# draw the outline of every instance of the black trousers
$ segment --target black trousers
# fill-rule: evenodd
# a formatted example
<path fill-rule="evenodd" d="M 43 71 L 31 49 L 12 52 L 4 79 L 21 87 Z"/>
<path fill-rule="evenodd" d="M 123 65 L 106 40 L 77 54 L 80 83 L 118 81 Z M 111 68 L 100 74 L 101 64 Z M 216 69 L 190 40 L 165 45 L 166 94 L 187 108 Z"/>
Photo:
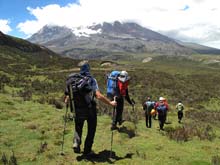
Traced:
<path fill-rule="evenodd" d="M 83 130 L 84 122 L 87 121 L 87 134 L 84 145 L 84 153 L 87 153 L 91 151 L 94 140 L 97 124 L 97 118 L 96 107 L 91 108 L 93 109 L 88 109 L 88 115 L 86 116 L 81 116 L 76 114 L 75 123 L 75 129 L 73 141 L 78 143 L 79 146 L 82 142 L 82 134 Z"/>
<path fill-rule="evenodd" d="M 178 120 L 181 121 L 183 117 L 183 112 L 182 111 L 178 111 Z"/>
<path fill-rule="evenodd" d="M 146 127 L 151 128 L 152 124 L 152 116 L 146 109 L 145 114 Z"/>
<path fill-rule="evenodd" d="M 166 120 L 167 113 L 165 112 L 158 112 L 158 116 L 159 126 L 161 130 L 163 130 L 164 124 Z"/>
<path fill-rule="evenodd" d="M 122 117 L 124 106 L 124 99 L 122 95 L 121 97 L 117 97 L 116 100 L 117 103 L 116 110 L 115 114 L 112 115 L 112 125 L 116 126 L 118 124 L 116 123 L 121 123 L 122 121 Z M 107 97 L 112 101 L 114 98 L 114 96 L 110 94 L 108 94 Z"/>

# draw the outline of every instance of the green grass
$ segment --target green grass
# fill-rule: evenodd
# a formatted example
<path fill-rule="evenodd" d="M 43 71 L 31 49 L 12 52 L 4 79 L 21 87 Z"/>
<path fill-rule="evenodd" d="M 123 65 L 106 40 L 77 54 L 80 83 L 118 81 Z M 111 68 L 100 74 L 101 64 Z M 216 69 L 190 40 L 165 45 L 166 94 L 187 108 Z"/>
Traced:
<path fill-rule="evenodd" d="M 101 92 L 105 94 L 106 89 L 105 78 L 105 74 L 113 70 L 127 70 L 131 78 L 129 89 L 130 96 L 136 101 L 135 116 L 132 112 L 131 108 L 126 102 L 123 116 L 126 120 L 120 129 L 120 132 L 114 130 L 113 150 L 112 159 L 109 158 L 111 146 L 111 133 L 110 129 L 111 117 L 107 115 L 106 110 L 113 111 L 108 106 L 98 103 L 99 110 L 98 123 L 93 149 L 102 159 L 87 160 L 83 159 L 80 155 L 73 153 L 72 148 L 73 129 L 74 125 L 72 121 L 68 121 L 65 136 L 65 142 L 64 146 L 65 156 L 60 155 L 62 140 L 65 109 L 63 103 L 63 99 L 65 84 L 65 79 L 68 74 L 79 71 L 78 64 L 79 60 L 74 60 L 66 58 L 62 58 L 50 52 L 44 52 L 26 42 L 13 40 L 17 42 L 16 47 L 10 46 L 0 45 L 0 144 L 0 156 L 6 155 L 9 160 L 13 150 L 19 164 L 95 164 L 93 163 L 106 164 L 112 163 L 119 164 L 176 164 L 180 165 L 205 164 L 211 164 L 211 162 L 220 162 L 220 113 L 219 115 L 220 68 L 218 64 L 206 64 L 210 60 L 219 60 L 220 56 L 200 55 L 194 55 L 189 57 L 177 56 L 173 57 L 163 56 L 158 56 L 147 54 L 128 54 L 129 58 L 135 60 L 129 61 L 117 61 L 117 65 L 101 67 L 102 60 L 93 60 L 89 61 L 92 73 L 98 81 Z M 165 125 L 165 131 L 161 133 L 158 129 L 158 121 L 153 121 L 153 129 L 146 129 L 141 104 L 148 95 L 152 96 L 153 100 L 157 100 L 159 96 L 163 96 L 167 98 L 170 106 L 171 112 L 169 112 L 168 121 L 172 123 Z M 178 124 L 175 110 L 175 104 L 181 99 L 186 107 L 184 119 L 184 124 Z M 147 57 L 153 57 L 153 60 L 147 63 L 142 63 L 141 60 Z M 87 127 L 85 123 L 83 134 L 83 142 L 85 139 L 85 135 Z M 125 59 L 121 54 L 112 54 L 112 56 Z M 135 130 L 136 117 L 139 119 Z M 26 44 L 26 52 L 21 49 Z M 172 136 L 181 141 L 172 140 Z M 179 136 L 185 135 L 190 137 Z M 138 134 L 131 138 L 136 133 Z"/>
<path fill-rule="evenodd" d="M 130 139 L 126 131 L 119 132 L 114 130 L 113 149 L 113 157 L 111 160 L 109 157 L 111 146 L 111 135 L 110 126 L 111 120 L 109 116 L 98 116 L 98 123 L 96 135 L 93 148 L 96 153 L 103 157 L 102 159 L 94 159 L 89 161 L 82 158 L 80 154 L 73 153 L 71 146 L 72 146 L 73 128 L 74 125 L 72 121 L 68 121 L 66 130 L 64 148 L 65 156 L 58 155 L 61 150 L 63 123 L 63 118 L 65 111 L 65 109 L 59 111 L 52 106 L 44 104 L 41 104 L 30 101 L 24 101 L 20 98 L 13 98 L 7 94 L 0 94 L 1 101 L 0 106 L 1 113 L 0 122 L 1 126 L 0 130 L 1 144 L 1 154 L 5 153 L 9 159 L 9 157 L 13 150 L 19 164 L 91 164 L 91 161 L 103 164 L 108 164 L 109 162 L 113 162 L 117 164 L 202 164 L 210 164 L 212 157 L 218 155 L 220 148 L 220 127 L 215 127 L 217 137 L 212 141 L 204 140 L 200 140 L 196 137 L 187 142 L 177 142 L 168 138 L 165 133 L 170 127 L 174 128 L 178 126 L 176 112 L 174 111 L 170 112 L 167 120 L 173 124 L 166 124 L 164 133 L 158 130 L 158 121 L 153 119 L 153 128 L 149 129 L 145 127 L 144 118 L 139 121 L 137 127 L 137 136 Z M 128 121 L 124 122 L 122 127 L 126 127 L 128 129 L 133 129 L 133 123 Z M 87 125 L 85 124 L 83 135 L 83 142 L 85 139 Z M 40 150 L 41 145 L 46 142 L 47 146 L 44 150 Z M 137 105 L 136 111 L 141 111 L 141 106 Z M 184 118 L 184 123 L 190 122 L 190 119 Z"/>

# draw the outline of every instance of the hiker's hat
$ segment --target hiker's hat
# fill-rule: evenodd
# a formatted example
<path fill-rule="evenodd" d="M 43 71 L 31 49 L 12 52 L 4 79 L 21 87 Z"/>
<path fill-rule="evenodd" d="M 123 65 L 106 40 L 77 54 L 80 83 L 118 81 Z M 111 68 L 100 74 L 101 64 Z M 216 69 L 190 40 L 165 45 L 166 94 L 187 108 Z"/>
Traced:
<path fill-rule="evenodd" d="M 118 78 L 121 82 L 125 82 L 131 78 L 129 77 L 127 72 L 125 71 L 121 71 Z"/>
<path fill-rule="evenodd" d="M 163 97 L 159 97 L 159 101 L 164 101 L 166 99 Z"/>
<path fill-rule="evenodd" d="M 80 72 L 81 74 L 90 72 L 90 65 L 87 63 L 86 63 L 82 65 L 80 69 Z"/>

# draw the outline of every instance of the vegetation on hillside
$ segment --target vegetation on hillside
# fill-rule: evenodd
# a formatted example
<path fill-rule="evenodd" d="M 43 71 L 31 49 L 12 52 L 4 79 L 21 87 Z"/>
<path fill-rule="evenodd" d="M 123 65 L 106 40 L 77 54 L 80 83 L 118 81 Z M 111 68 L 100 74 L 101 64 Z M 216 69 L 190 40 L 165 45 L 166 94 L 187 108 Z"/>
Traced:
<path fill-rule="evenodd" d="M 110 143 L 111 135 L 110 126 L 112 109 L 98 101 L 98 126 L 94 144 L 94 149 L 97 154 L 97 158 L 87 160 L 79 154 L 74 154 L 71 148 L 72 144 L 73 122 L 68 117 L 64 146 L 65 156 L 59 154 L 61 148 L 65 109 L 63 101 L 63 94 L 65 86 L 65 80 L 67 75 L 73 72 L 79 72 L 78 61 L 66 58 L 62 58 L 50 52 L 46 52 L 42 50 L 31 52 L 22 51 L 21 49 L 0 45 L 0 126 L 0 151 L 1 163 L 10 164 L 76 164 L 107 163 L 124 164 L 220 164 L 220 103 L 219 99 L 220 87 L 220 67 L 216 65 L 205 64 L 201 61 L 182 57 L 164 57 L 158 56 L 148 63 L 142 63 L 138 61 L 129 62 L 125 61 L 114 62 L 115 65 L 101 66 L 102 61 L 89 61 L 92 69 L 92 73 L 98 81 L 101 92 L 105 94 L 105 74 L 115 69 L 122 70 L 127 70 L 132 79 L 129 86 L 130 95 L 136 102 L 135 111 L 125 102 L 124 117 L 125 121 L 118 131 L 114 131 L 113 150 L 112 158 L 109 157 L 110 153 Z M 165 131 L 158 131 L 158 120 L 153 120 L 153 129 L 147 129 L 145 126 L 142 107 L 142 103 L 148 94 L 156 101 L 160 95 L 166 97 L 170 106 L 170 111 L 168 115 L 168 121 L 165 127 Z M 184 120 L 182 124 L 177 123 L 177 115 L 174 106 L 180 99 L 186 106 L 186 110 L 184 113 Z M 196 56 L 195 59 L 200 57 Z"/>

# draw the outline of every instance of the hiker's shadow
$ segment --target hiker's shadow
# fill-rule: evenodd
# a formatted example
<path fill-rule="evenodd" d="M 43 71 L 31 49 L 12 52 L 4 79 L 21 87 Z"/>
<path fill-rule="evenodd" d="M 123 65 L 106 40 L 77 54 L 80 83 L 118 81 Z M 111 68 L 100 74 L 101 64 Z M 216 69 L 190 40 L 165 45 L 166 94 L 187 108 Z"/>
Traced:
<path fill-rule="evenodd" d="M 126 128 L 128 127 L 123 126 L 119 128 L 118 131 L 118 132 L 122 133 L 126 133 L 129 137 L 130 138 L 132 138 L 136 136 L 135 130 L 130 130 Z"/>
<path fill-rule="evenodd" d="M 129 153 L 127 154 L 123 157 L 121 157 L 117 156 L 115 152 L 113 150 L 112 152 L 108 150 L 104 150 L 100 152 L 99 153 L 88 156 L 84 155 L 77 156 L 77 161 L 80 161 L 85 160 L 93 162 L 93 163 L 98 162 L 107 162 L 111 164 L 114 164 L 116 161 L 128 158 L 131 159 L 133 154 L 134 153 Z"/>
<path fill-rule="evenodd" d="M 167 121 L 163 124 L 167 124 L 168 125 L 173 123 L 171 121 Z"/>

